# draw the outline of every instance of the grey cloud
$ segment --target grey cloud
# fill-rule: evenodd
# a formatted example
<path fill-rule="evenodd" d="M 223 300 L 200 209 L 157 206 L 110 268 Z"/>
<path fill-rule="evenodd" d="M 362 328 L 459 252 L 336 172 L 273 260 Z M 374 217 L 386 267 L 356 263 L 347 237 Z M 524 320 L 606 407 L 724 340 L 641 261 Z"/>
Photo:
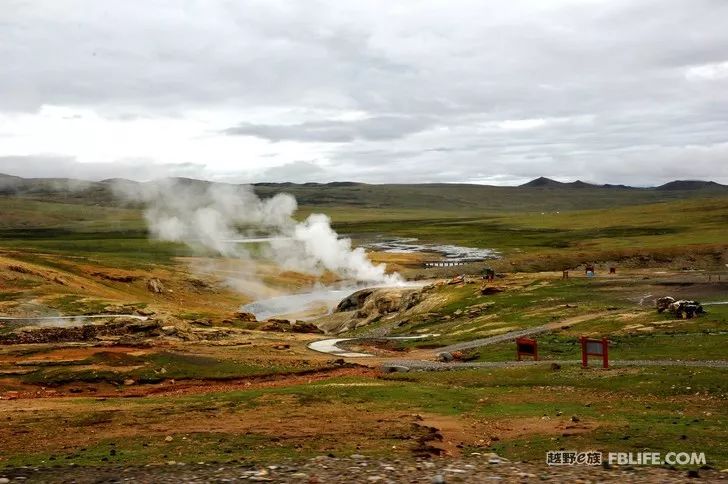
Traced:
<path fill-rule="evenodd" d="M 284 181 L 296 183 L 301 183 L 321 181 L 321 178 L 327 176 L 327 171 L 314 162 L 308 161 L 297 161 L 270 168 L 266 170 L 258 176 L 258 181 L 271 182 L 280 182 Z"/>
<path fill-rule="evenodd" d="M 72 157 L 40 154 L 24 156 L 0 156 L 0 173 L 29 178 L 67 178 L 98 181 L 103 179 L 118 178 L 124 178 L 142 181 L 146 181 L 164 177 L 174 177 L 209 178 L 211 174 L 204 165 L 189 163 L 165 164 L 154 164 L 147 160 L 119 160 L 112 163 L 80 163 Z"/>
<path fill-rule="evenodd" d="M 43 104 L 84 106 L 115 120 L 179 116 L 192 109 L 240 111 L 245 122 L 222 130 L 227 135 L 326 145 L 308 161 L 295 161 L 249 173 L 221 173 L 206 167 L 209 160 L 162 166 L 152 160 L 112 164 L 75 164 L 71 152 L 63 163 L 30 156 L 28 163 L 0 160 L 18 174 L 77 173 L 80 178 L 153 176 L 156 172 L 213 178 L 220 177 L 273 181 L 299 180 L 418 181 L 507 181 L 544 175 L 604 182 L 640 183 L 673 178 L 709 178 L 728 183 L 725 146 L 728 129 L 728 91 L 725 79 L 689 79 L 685 72 L 693 66 L 728 61 L 728 2 L 721 0 L 651 0 L 557 1 L 523 0 L 492 5 L 476 0 L 412 3 L 315 1 L 179 3 L 164 1 L 93 2 L 86 0 L 40 0 L 33 2 L 8 1 L 3 7 L 0 65 L 9 66 L 0 78 L 0 112 L 34 112 Z M 497 128 L 498 122 L 545 119 L 544 126 L 519 130 Z M 548 121 L 582 117 L 594 120 L 589 123 Z M 354 111 L 364 119 L 341 122 Z M 290 119 L 281 111 L 311 114 Z M 263 113 L 259 120 L 246 116 L 249 112 Z M 0 125 L 1 137 L 13 129 Z M 230 124 L 229 117 L 214 130 Z"/>
<path fill-rule="evenodd" d="M 268 125 L 245 123 L 223 130 L 224 135 L 243 135 L 260 137 L 274 142 L 288 140 L 310 142 L 322 142 L 343 143 L 358 140 L 367 140 L 376 141 L 397 139 L 425 129 L 433 122 L 427 119 L 402 116 L 381 116 L 359 120 L 345 121 L 334 120 L 306 122 L 292 125 Z"/>

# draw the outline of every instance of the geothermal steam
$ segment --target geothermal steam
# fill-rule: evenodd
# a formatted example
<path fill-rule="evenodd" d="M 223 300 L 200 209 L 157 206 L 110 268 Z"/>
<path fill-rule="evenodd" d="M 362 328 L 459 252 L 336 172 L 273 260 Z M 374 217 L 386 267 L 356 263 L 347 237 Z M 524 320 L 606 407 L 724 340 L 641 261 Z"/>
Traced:
<path fill-rule="evenodd" d="M 237 241 L 258 237 L 262 234 L 270 237 L 263 254 L 285 269 L 314 274 L 330 271 L 348 280 L 370 284 L 396 284 L 401 282 L 400 275 L 386 275 L 384 264 L 373 265 L 362 248 L 352 248 L 350 239 L 340 238 L 330 225 L 330 219 L 324 214 L 313 214 L 301 223 L 292 218 L 297 206 L 295 198 L 287 194 L 279 194 L 264 200 L 257 197 L 250 187 L 233 185 L 207 185 L 186 183 L 182 181 L 166 180 L 149 183 L 117 185 L 115 189 L 127 199 L 144 203 L 144 215 L 151 235 L 158 240 L 182 242 L 193 248 L 204 248 L 223 256 L 251 260 L 250 255 Z"/>

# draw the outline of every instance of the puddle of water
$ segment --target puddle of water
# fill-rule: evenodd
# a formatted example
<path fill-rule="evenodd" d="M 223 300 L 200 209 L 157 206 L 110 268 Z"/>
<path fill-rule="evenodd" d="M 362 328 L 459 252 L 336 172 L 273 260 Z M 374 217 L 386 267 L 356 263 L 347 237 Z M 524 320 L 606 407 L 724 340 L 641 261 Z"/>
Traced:
<path fill-rule="evenodd" d="M 412 253 L 421 252 L 436 253 L 451 261 L 479 261 L 487 259 L 494 259 L 499 257 L 498 252 L 491 249 L 476 248 L 445 244 L 435 244 L 417 243 L 418 239 L 414 238 L 401 238 L 397 239 L 388 239 L 369 243 L 364 245 L 365 248 L 392 253 Z"/>

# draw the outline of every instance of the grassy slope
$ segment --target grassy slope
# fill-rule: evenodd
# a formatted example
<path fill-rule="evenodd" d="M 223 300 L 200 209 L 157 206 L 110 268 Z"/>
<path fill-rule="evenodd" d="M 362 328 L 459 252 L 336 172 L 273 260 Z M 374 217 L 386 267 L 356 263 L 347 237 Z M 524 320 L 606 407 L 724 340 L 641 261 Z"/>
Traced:
<path fill-rule="evenodd" d="M 309 385 L 160 399 L 69 402 L 64 408 L 39 412 L 10 412 L 6 435 L 19 428 L 43 443 L 45 434 L 67 428 L 68 421 L 98 432 L 85 443 L 66 442 L 67 449 L 44 443 L 33 452 L 14 452 L 0 444 L 0 465 L 70 463 L 85 464 L 242 459 L 252 461 L 314 453 L 363 451 L 375 454 L 391 454 L 392 445 L 405 446 L 389 431 L 373 431 L 357 444 L 347 434 L 300 435 L 284 445 L 276 435 L 237 433 L 220 425 L 215 432 L 192 432 L 168 445 L 163 435 L 174 432 L 179 418 L 246 419 L 250 410 L 263 405 L 269 414 L 288 420 L 293 409 L 303 425 L 324 408 L 348 418 L 341 408 L 392 413 L 393 420 L 413 411 L 505 423 L 517 418 L 576 414 L 603 427 L 574 437 L 535 434 L 503 439 L 490 448 L 511 458 L 542 459 L 544 450 L 562 447 L 605 450 L 680 449 L 710 450 L 708 458 L 716 467 L 728 464 L 724 435 L 727 424 L 725 370 L 654 368 L 583 372 L 570 366 L 553 373 L 545 367 L 388 376 L 383 386 L 339 386 Z M 502 249 L 516 262 L 527 257 L 575 260 L 636 250 L 671 250 L 678 254 L 703 246 L 726 244 L 724 225 L 728 218 L 728 196 L 607 209 L 553 213 L 526 213 L 538 206 L 536 198 L 517 213 L 492 212 L 458 202 L 458 208 L 443 203 L 435 213 L 424 207 L 379 208 L 334 206 L 328 209 L 338 229 L 356 235 L 388 234 Z M 622 281 L 611 287 L 609 283 L 576 279 L 566 282 L 538 280 L 524 283 L 524 287 L 486 298 L 474 295 L 475 286 L 443 289 L 453 294 L 441 311 L 445 316 L 474 303 L 493 301 L 495 318 L 472 321 L 465 318 L 402 327 L 401 332 L 436 330 L 446 335 L 438 343 L 444 344 L 489 335 L 489 330 L 531 326 L 561 318 L 619 308 L 615 313 L 540 338 L 542 355 L 556 360 L 574 357 L 574 339 L 585 330 L 593 335 L 609 334 L 616 344 L 611 355 L 616 358 L 724 358 L 726 306 L 712 306 L 707 318 L 659 326 L 666 318 L 646 309 L 627 321 L 617 315 L 633 311 L 635 294 L 645 294 L 641 285 Z M 112 267 L 140 268 L 171 263 L 173 256 L 186 253 L 181 246 L 147 241 L 137 210 L 0 198 L 0 249 L 45 265 L 73 268 L 70 257 L 80 255 Z M 264 370 L 215 363 L 200 375 L 200 365 L 177 365 L 175 377 L 244 375 Z M 512 343 L 481 350 L 481 360 L 512 360 Z M 133 429 L 131 438 L 104 437 L 107 423 Z M 69 367 L 55 377 L 50 367 L 27 377 L 46 383 L 69 373 Z M 633 323 L 654 328 L 648 333 L 625 328 Z M 554 204 L 555 196 L 549 199 L 541 192 L 541 203 Z M 365 379 L 337 383 L 372 383 Z M 169 362 L 149 361 L 150 368 Z M 15 295 L 0 291 L 0 296 L 12 299 Z M 561 307 L 566 303 L 579 305 L 573 309 Z M 429 207 L 442 199 L 429 198 Z M 118 452 L 108 453 L 113 442 Z"/>
<path fill-rule="evenodd" d="M 388 375 L 377 380 L 338 378 L 310 384 L 185 396 L 152 397 L 143 399 L 75 399 L 29 413 L 19 408 L 7 409 L 11 422 L 0 421 L 1 430 L 21 429 L 25 432 L 0 451 L 0 465 L 52 465 L 56 463 L 86 465 L 163 463 L 169 460 L 182 462 L 242 460 L 249 463 L 322 454 L 347 455 L 354 452 L 378 456 L 408 456 L 414 445 L 416 432 L 410 424 L 412 413 L 440 416 L 464 424 L 466 439 L 463 452 L 496 452 L 508 458 L 542 462 L 545 451 L 564 448 L 610 451 L 706 451 L 708 463 L 722 469 L 728 462 L 728 450 L 724 436 L 728 416 L 723 400 L 728 391 L 722 371 L 707 369 L 668 369 L 655 368 L 600 371 L 569 367 L 553 372 L 546 365 L 538 367 Z M 583 433 L 544 430 L 552 424 L 567 425 L 572 414 L 591 428 Z M 57 430 L 59 425 L 71 425 L 88 431 L 59 439 L 42 437 Z M 526 432 L 507 437 L 503 429 L 518 428 L 518 422 L 545 422 Z M 20 453 L 14 450 L 21 440 L 37 439 L 32 451 Z M 270 427 L 250 423 L 250 415 L 264 415 Z M 358 413 L 359 428 L 351 429 L 351 411 Z M 202 418 L 206 432 L 193 423 Z M 502 435 L 501 440 L 491 442 L 491 436 Z M 165 441 L 165 435 L 173 436 L 172 442 Z"/>

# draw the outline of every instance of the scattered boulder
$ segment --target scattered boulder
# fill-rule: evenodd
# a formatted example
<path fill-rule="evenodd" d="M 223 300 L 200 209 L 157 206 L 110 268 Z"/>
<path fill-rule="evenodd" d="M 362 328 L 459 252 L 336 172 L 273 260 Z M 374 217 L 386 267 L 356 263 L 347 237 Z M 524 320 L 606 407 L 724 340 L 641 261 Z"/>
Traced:
<path fill-rule="evenodd" d="M 464 312 L 468 316 L 472 317 L 476 317 L 482 314 L 492 308 L 495 304 L 494 302 L 491 301 L 483 303 L 467 307 Z"/>
<path fill-rule="evenodd" d="M 438 361 L 443 362 L 451 362 L 455 359 L 454 358 L 452 354 L 448 352 L 442 352 L 437 354 L 437 357 Z"/>
<path fill-rule="evenodd" d="M 299 320 L 294 322 L 291 326 L 291 330 L 296 333 L 307 333 L 320 334 L 324 333 L 313 323 Z"/>
<path fill-rule="evenodd" d="M 240 320 L 238 321 L 247 322 L 257 322 L 257 318 L 256 317 L 253 313 L 241 311 L 239 311 L 234 314 L 234 318 Z"/>
<path fill-rule="evenodd" d="M 193 288 L 198 289 L 204 290 L 208 290 L 212 288 L 210 284 L 207 282 L 203 280 L 195 278 L 191 278 L 187 279 L 187 281 Z"/>
<path fill-rule="evenodd" d="M 289 332 L 292 330 L 290 321 L 283 319 L 276 319 L 275 318 L 266 320 L 264 325 L 259 329 L 263 331 L 280 332 Z"/>
<path fill-rule="evenodd" d="M 459 275 L 454 277 L 447 282 L 448 285 L 452 285 L 463 284 L 465 281 L 465 276 L 463 275 Z"/>
<path fill-rule="evenodd" d="M 141 321 L 130 318 L 116 318 L 106 323 L 87 324 L 79 326 L 57 327 L 31 327 L 21 328 L 9 333 L 0 335 L 0 344 L 24 344 L 84 341 L 96 341 L 113 336 L 154 337 L 160 334 L 161 324 L 155 320 Z"/>
<path fill-rule="evenodd" d="M 10 265 L 6 268 L 11 271 L 23 274 L 41 276 L 41 274 L 37 273 L 31 269 L 28 268 L 24 266 L 18 265 Z"/>
<path fill-rule="evenodd" d="M 165 292 L 165 288 L 161 281 L 157 278 L 151 278 L 147 281 L 146 286 L 149 291 L 156 294 L 161 294 Z"/>
<path fill-rule="evenodd" d="M 499 286 L 485 285 L 480 288 L 480 294 L 483 295 L 491 295 L 500 293 L 505 291 L 505 288 Z"/>
<path fill-rule="evenodd" d="M 129 283 L 133 282 L 140 277 L 132 274 L 120 273 L 95 272 L 90 275 L 97 277 L 110 281 L 115 282 Z"/>
<path fill-rule="evenodd" d="M 105 307 L 104 307 L 102 311 L 103 313 L 108 314 L 119 314 L 124 313 L 126 309 L 122 306 L 116 305 L 109 305 Z"/>

